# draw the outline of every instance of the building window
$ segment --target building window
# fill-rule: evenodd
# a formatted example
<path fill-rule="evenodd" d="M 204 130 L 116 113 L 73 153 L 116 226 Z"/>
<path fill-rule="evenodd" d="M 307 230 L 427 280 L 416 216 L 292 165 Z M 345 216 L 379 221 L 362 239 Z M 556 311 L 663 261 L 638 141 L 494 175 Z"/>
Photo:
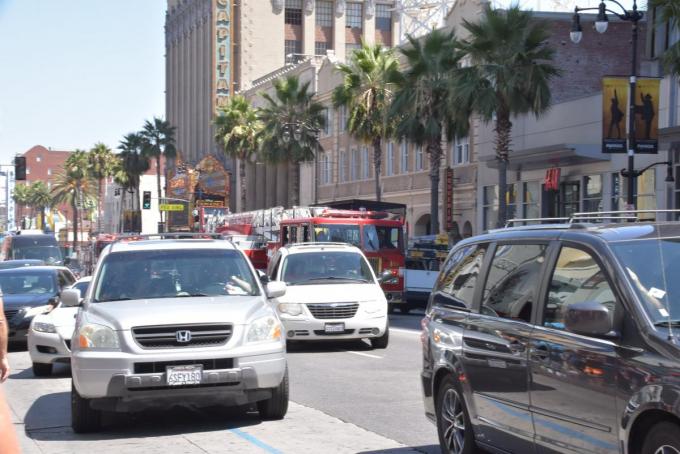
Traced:
<path fill-rule="evenodd" d="M 588 212 L 598 212 L 603 210 L 602 202 L 602 175 L 592 175 L 583 177 L 583 211 Z"/>
<path fill-rule="evenodd" d="M 329 47 L 327 42 L 322 42 L 316 41 L 315 44 L 315 55 L 318 55 L 325 56 Z"/>
<path fill-rule="evenodd" d="M 424 155 L 423 151 L 422 146 L 418 146 L 416 147 L 415 156 L 415 171 L 422 171 L 424 168 Z"/>
<path fill-rule="evenodd" d="M 352 56 L 355 51 L 361 49 L 361 44 L 357 43 L 347 43 L 346 46 L 346 57 L 348 58 Z"/>
<path fill-rule="evenodd" d="M 388 32 L 392 31 L 392 20 L 391 16 L 390 5 L 384 4 L 376 4 L 376 13 L 375 15 L 376 19 L 375 26 L 376 30 L 380 30 Z"/>
<path fill-rule="evenodd" d="M 346 106 L 340 106 L 338 109 L 338 132 L 343 132 L 346 130 L 347 126 L 347 110 Z"/>
<path fill-rule="evenodd" d="M 369 148 L 366 147 L 362 148 L 362 164 L 361 162 L 362 168 L 362 179 L 368 179 L 370 176 L 370 171 L 369 154 L 368 149 Z"/>
<path fill-rule="evenodd" d="M 346 28 L 355 28 L 362 29 L 363 18 L 362 13 L 362 4 L 360 3 L 348 2 L 346 5 L 346 13 L 345 11 L 346 19 Z"/>
<path fill-rule="evenodd" d="M 316 4 L 315 9 L 316 13 L 315 20 L 317 26 L 324 27 L 333 27 L 333 6 L 331 1 L 323 0 L 316 0 Z"/>
<path fill-rule="evenodd" d="M 517 211 L 516 210 L 518 197 L 517 199 L 517 194 L 518 184 L 508 184 L 507 187 L 506 201 L 507 209 L 507 214 L 506 219 L 511 219 L 516 218 Z"/>
<path fill-rule="evenodd" d="M 524 182 L 523 187 L 522 218 L 540 218 L 540 196 L 541 188 L 539 182 Z"/>
<path fill-rule="evenodd" d="M 498 219 L 498 185 L 492 185 L 483 187 L 483 229 L 487 230 L 495 227 Z"/>
<path fill-rule="evenodd" d="M 359 172 L 359 155 L 357 149 L 352 149 L 350 157 L 350 180 L 354 181 L 358 180 Z"/>
<path fill-rule="evenodd" d="M 453 165 L 467 164 L 470 162 L 469 149 L 469 142 L 467 137 L 463 138 L 457 139 L 453 142 L 452 147 L 452 151 Z"/>
<path fill-rule="evenodd" d="M 47 183 L 47 189 L 50 190 L 51 190 L 51 184 L 52 184 L 49 180 Z"/>
<path fill-rule="evenodd" d="M 400 159 L 401 157 L 400 172 L 403 173 L 407 173 L 409 170 L 409 155 L 408 144 L 405 142 L 400 143 L 401 153 Z"/>
<path fill-rule="evenodd" d="M 284 45 L 285 49 L 285 58 L 287 63 L 293 63 L 294 61 L 295 54 L 302 54 L 302 41 L 298 40 L 286 40 Z"/>
<path fill-rule="evenodd" d="M 48 168 L 47 171 L 47 175 L 49 175 L 47 176 L 52 175 L 52 171 L 51 168 Z"/>
<path fill-rule="evenodd" d="M 285 24 L 296 25 L 302 25 L 302 0 L 285 0 L 285 14 L 284 12 L 285 19 Z"/>
<path fill-rule="evenodd" d="M 386 168 L 385 172 L 386 176 L 390 176 L 394 175 L 394 145 L 391 141 L 387 144 L 386 163 Z"/>
<path fill-rule="evenodd" d="M 323 136 L 328 136 L 332 134 L 332 110 L 329 108 L 325 108 L 323 111 L 324 121 L 324 125 L 322 129 L 322 132 Z"/>
<path fill-rule="evenodd" d="M 36 156 L 36 162 L 41 162 L 41 156 Z"/>
<path fill-rule="evenodd" d="M 339 165 L 338 163 L 339 171 L 339 182 L 345 182 L 346 180 L 346 152 L 341 150 L 340 154 Z"/>

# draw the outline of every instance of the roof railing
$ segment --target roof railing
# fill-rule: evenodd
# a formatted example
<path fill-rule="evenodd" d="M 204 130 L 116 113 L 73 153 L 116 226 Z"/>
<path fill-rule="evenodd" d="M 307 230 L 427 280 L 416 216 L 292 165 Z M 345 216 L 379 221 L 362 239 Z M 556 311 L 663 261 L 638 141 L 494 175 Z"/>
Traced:
<path fill-rule="evenodd" d="M 641 219 L 639 215 L 650 214 L 671 214 L 675 213 L 680 214 L 680 209 L 641 209 L 637 210 L 600 211 L 594 212 L 578 212 L 573 214 L 569 217 L 552 217 L 530 218 L 514 218 L 507 221 L 504 228 L 509 228 L 515 226 L 520 223 L 525 223 L 529 222 L 538 223 L 567 224 L 574 224 L 592 221 L 597 221 L 612 220 L 642 222 L 651 220 L 653 219 Z M 657 220 L 655 215 L 653 220 Z"/>
<path fill-rule="evenodd" d="M 131 234 L 119 236 L 112 244 L 127 241 L 137 241 L 157 239 L 215 239 L 227 241 L 221 233 L 215 233 L 183 232 L 166 232 L 164 233 L 140 234 Z"/>
<path fill-rule="evenodd" d="M 354 246 L 350 243 L 342 242 L 302 242 L 298 243 L 289 243 L 284 246 L 291 247 L 299 247 L 310 246 L 314 247 L 325 246 Z"/>
<path fill-rule="evenodd" d="M 570 218 L 568 217 L 544 217 L 540 218 L 514 218 L 507 221 L 505 226 L 506 228 L 514 226 L 513 224 L 524 222 L 544 222 L 548 221 L 552 223 L 562 223 L 565 221 L 569 222 Z"/>

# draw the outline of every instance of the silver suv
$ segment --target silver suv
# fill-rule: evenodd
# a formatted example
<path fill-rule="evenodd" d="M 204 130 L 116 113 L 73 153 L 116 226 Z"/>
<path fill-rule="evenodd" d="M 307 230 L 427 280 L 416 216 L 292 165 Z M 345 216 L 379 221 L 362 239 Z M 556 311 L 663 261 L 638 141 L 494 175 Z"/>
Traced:
<path fill-rule="evenodd" d="M 256 272 L 244 254 L 227 241 L 203 238 L 185 239 L 166 239 L 161 238 L 115 243 L 103 251 L 78 315 L 72 342 L 72 427 L 75 432 L 95 431 L 101 427 L 101 411 L 132 412 L 151 406 L 188 405 L 199 407 L 218 404 L 239 406 L 256 403 L 262 419 L 282 419 L 288 408 L 288 376 L 281 322 L 268 301 L 285 294 L 285 284 L 279 282 L 261 283 Z M 61 293 L 64 305 L 79 305 L 79 290 L 68 290 Z"/>

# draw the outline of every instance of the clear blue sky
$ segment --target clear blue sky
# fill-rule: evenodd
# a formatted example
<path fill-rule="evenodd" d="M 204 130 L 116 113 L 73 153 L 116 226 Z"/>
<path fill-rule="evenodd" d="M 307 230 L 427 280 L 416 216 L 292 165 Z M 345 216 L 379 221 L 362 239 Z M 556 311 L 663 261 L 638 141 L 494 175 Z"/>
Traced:
<path fill-rule="evenodd" d="M 123 134 L 140 129 L 145 119 L 164 115 L 165 70 L 164 65 L 164 23 L 166 0 L 0 0 L 0 164 L 10 163 L 12 156 L 38 144 L 64 150 L 88 149 L 99 140 L 115 148 Z"/>

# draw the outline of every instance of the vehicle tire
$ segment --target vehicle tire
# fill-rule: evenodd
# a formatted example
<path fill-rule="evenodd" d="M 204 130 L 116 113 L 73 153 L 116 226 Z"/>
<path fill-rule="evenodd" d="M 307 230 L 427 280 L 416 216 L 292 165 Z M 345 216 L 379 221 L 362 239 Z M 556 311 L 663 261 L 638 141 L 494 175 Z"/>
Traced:
<path fill-rule="evenodd" d="M 399 307 L 399 309 L 400 313 L 405 315 L 409 314 L 412 308 L 410 304 L 406 303 L 402 303 Z"/>
<path fill-rule="evenodd" d="M 278 420 L 283 419 L 287 412 L 289 400 L 289 383 L 288 370 L 286 366 L 286 370 L 282 380 L 278 387 L 273 388 L 271 397 L 266 400 L 257 402 L 257 407 L 261 418 L 265 420 Z"/>
<path fill-rule="evenodd" d="M 465 403 L 462 398 L 462 394 L 457 382 L 453 377 L 449 375 L 442 380 L 436 395 L 435 409 L 436 415 L 436 422 L 441 452 L 448 454 L 471 454 L 479 452 L 475 444 L 474 435 Z"/>
<path fill-rule="evenodd" d="M 389 325 L 387 325 L 385 332 L 382 336 L 370 339 L 371 345 L 373 349 L 385 349 L 388 347 L 389 339 Z"/>
<path fill-rule="evenodd" d="M 101 429 L 101 411 L 91 408 L 90 402 L 92 400 L 84 398 L 79 395 L 72 382 L 71 397 L 71 422 L 72 428 L 75 433 L 87 433 L 97 431 Z"/>
<path fill-rule="evenodd" d="M 395 305 L 392 303 L 388 303 L 388 313 L 390 314 L 394 314 L 396 309 L 395 310 Z"/>
<path fill-rule="evenodd" d="M 680 426 L 671 422 L 660 422 L 653 426 L 644 440 L 641 452 L 641 454 L 680 453 Z"/>
<path fill-rule="evenodd" d="M 49 376 L 52 374 L 53 365 L 50 363 L 40 363 L 32 362 L 32 369 L 34 376 L 38 377 Z"/>

